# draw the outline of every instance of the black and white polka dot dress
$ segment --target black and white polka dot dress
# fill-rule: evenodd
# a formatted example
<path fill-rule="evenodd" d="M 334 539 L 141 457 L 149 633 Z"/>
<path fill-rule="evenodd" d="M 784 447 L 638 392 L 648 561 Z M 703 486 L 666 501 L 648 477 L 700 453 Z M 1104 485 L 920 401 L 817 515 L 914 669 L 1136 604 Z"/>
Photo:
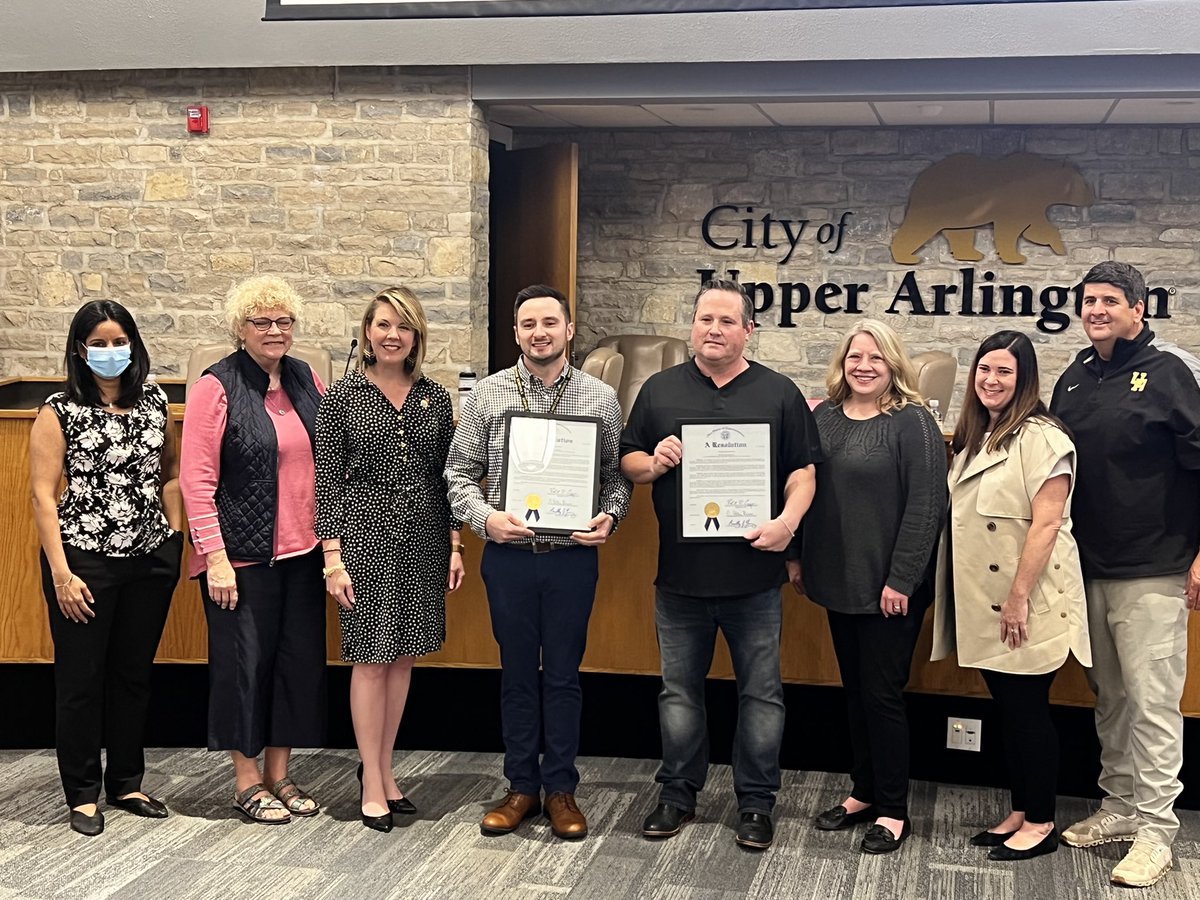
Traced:
<path fill-rule="evenodd" d="M 407 655 L 421 655 L 438 650 L 445 639 L 445 598 L 449 559 L 449 531 L 452 524 L 443 472 L 453 429 L 452 405 L 447 390 L 426 377 L 417 380 L 399 411 L 361 372 L 355 372 L 331 386 L 322 401 L 316 422 L 316 534 L 321 539 L 341 538 L 343 560 L 352 582 L 355 600 L 354 610 L 339 608 L 344 662 L 385 664 Z"/>

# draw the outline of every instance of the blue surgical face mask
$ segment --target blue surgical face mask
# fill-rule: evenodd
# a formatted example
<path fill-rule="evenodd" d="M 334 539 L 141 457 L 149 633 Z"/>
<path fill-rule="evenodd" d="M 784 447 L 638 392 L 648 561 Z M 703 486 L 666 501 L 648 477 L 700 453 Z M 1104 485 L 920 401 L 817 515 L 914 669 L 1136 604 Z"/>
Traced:
<path fill-rule="evenodd" d="M 131 345 L 107 347 L 86 347 L 86 362 L 89 368 L 98 376 L 104 378 L 117 378 L 127 369 L 131 362 Z"/>

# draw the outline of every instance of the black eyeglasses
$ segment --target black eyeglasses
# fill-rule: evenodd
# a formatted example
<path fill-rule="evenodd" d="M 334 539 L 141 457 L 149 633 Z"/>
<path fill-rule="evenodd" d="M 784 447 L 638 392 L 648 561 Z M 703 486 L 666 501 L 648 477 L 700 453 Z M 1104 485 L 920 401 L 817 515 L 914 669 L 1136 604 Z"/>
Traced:
<path fill-rule="evenodd" d="M 267 332 L 273 324 L 282 332 L 286 332 L 291 330 L 295 322 L 295 318 L 288 316 L 273 319 L 264 317 L 247 319 L 246 321 L 254 326 L 257 331 L 262 332 Z"/>

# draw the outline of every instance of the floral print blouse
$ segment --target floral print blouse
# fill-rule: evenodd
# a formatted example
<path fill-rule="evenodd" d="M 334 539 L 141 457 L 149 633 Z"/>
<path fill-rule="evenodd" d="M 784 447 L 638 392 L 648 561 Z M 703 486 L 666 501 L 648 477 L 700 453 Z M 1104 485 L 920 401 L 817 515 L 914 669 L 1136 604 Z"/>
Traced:
<path fill-rule="evenodd" d="M 172 535 L 161 501 L 161 463 L 169 416 L 166 396 L 158 385 L 148 382 L 138 403 L 128 413 L 113 413 L 97 407 L 77 403 L 60 391 L 45 400 L 58 417 L 66 442 L 65 468 L 66 488 L 59 501 L 58 514 L 63 543 L 78 549 L 118 557 L 130 557 L 151 553 Z"/>

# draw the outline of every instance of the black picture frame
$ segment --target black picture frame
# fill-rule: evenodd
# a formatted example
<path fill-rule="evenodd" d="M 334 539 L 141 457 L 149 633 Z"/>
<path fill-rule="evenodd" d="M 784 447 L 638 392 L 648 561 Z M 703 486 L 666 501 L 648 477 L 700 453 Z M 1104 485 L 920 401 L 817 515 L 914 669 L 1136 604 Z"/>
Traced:
<path fill-rule="evenodd" d="M 556 414 L 548 414 L 510 410 L 504 415 L 504 437 L 502 455 L 500 497 L 499 511 L 506 511 L 508 506 L 509 470 L 510 461 L 509 450 L 512 424 L 515 419 L 543 419 L 589 425 L 595 429 L 594 453 L 591 469 L 591 485 L 590 518 L 594 518 L 598 514 L 599 504 L 600 482 L 599 478 L 603 427 L 603 421 L 600 417 Z M 526 523 L 538 536 L 549 535 L 570 535 L 582 529 L 553 528 L 540 526 L 526 514 Z"/>

